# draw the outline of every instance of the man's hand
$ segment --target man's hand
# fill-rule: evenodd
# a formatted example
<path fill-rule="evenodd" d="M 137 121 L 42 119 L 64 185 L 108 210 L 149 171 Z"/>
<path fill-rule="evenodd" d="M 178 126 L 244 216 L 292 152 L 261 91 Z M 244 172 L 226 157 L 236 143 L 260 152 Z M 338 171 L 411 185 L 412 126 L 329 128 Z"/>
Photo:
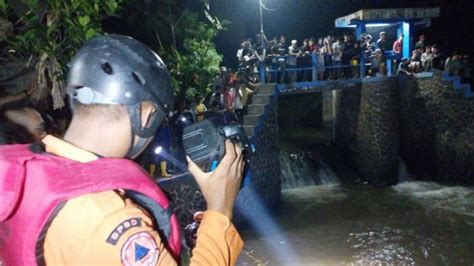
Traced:
<path fill-rule="evenodd" d="M 216 211 L 228 216 L 231 220 L 232 216 L 232 212 L 235 200 L 240 187 L 244 166 L 243 153 L 241 148 L 233 143 L 229 140 L 226 140 L 225 145 L 226 154 L 225 155 L 218 166 L 214 171 L 207 173 L 203 172 L 188 156 L 187 159 L 189 172 L 193 175 L 196 180 L 207 203 L 208 210 Z"/>

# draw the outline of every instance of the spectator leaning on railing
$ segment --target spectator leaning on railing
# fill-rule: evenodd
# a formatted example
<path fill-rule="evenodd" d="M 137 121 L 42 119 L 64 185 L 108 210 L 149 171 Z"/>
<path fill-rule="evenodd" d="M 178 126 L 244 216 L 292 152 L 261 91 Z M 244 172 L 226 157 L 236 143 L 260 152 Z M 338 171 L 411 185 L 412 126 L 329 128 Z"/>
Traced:
<path fill-rule="evenodd" d="M 421 51 L 421 47 L 419 47 L 412 51 L 412 56 L 410 62 L 410 66 L 413 71 L 413 72 L 417 73 L 421 71 L 421 57 L 422 53 Z"/>
<path fill-rule="evenodd" d="M 402 58 L 403 48 L 403 34 L 400 34 L 397 40 L 394 42 L 392 47 L 393 59 L 394 64 L 393 69 L 397 69 L 400 62 Z"/>
<path fill-rule="evenodd" d="M 375 46 L 372 42 L 372 37 L 370 34 L 366 34 L 363 38 L 362 50 L 363 48 L 365 55 L 366 59 L 367 58 L 371 56 L 374 51 L 375 47 Z"/>
<path fill-rule="evenodd" d="M 370 61 L 371 63 L 369 71 L 369 76 L 375 76 L 378 71 L 379 73 L 380 67 L 380 65 L 384 63 L 383 57 L 381 49 L 376 49 L 373 55 L 370 57 L 371 61 Z"/>
<path fill-rule="evenodd" d="M 266 71 L 265 82 L 282 82 L 307 81 L 313 79 L 311 73 L 316 74 L 319 80 L 357 77 L 364 76 L 386 76 L 388 66 L 393 63 L 390 69 L 402 71 L 408 66 L 409 73 L 418 73 L 423 71 L 446 70 L 452 75 L 458 75 L 464 80 L 470 80 L 471 70 L 467 57 L 463 55 L 453 55 L 444 61 L 438 45 L 426 45 L 425 35 L 421 34 L 407 62 L 400 68 L 401 59 L 403 54 L 403 45 L 404 37 L 401 33 L 391 46 L 387 42 L 387 33 L 380 31 L 378 40 L 374 43 L 370 34 L 363 34 L 360 40 L 355 40 L 351 34 L 344 33 L 342 41 L 340 36 L 327 35 L 323 38 L 319 38 L 317 44 L 314 38 L 305 38 L 302 45 L 298 47 L 298 41 L 293 39 L 290 46 L 286 46 L 286 36 L 281 34 L 279 39 L 275 37 L 269 42 L 264 35 L 257 34 L 256 43 L 253 47 L 249 47 L 250 39 L 245 40 L 237 53 L 241 63 L 239 70 L 244 66 L 248 69 L 253 69 L 247 73 L 255 78 L 263 67 L 256 68 L 256 63 L 263 64 Z M 363 61 L 368 67 L 368 73 L 359 73 Z M 253 53 L 246 57 L 246 49 Z M 316 67 L 317 71 L 308 71 L 312 67 Z M 387 59 L 393 61 L 387 63 Z M 289 72 L 285 69 L 289 66 Z"/>
<path fill-rule="evenodd" d="M 422 34 L 419 36 L 419 40 L 415 43 L 415 49 L 420 48 L 422 49 L 420 50 L 424 50 L 425 46 L 425 36 L 426 35 Z"/>
<path fill-rule="evenodd" d="M 422 66 L 425 71 L 431 71 L 433 67 L 433 55 L 432 51 L 431 46 L 427 45 L 426 47 L 425 45 L 425 51 L 421 56 L 421 62 Z"/>
<path fill-rule="evenodd" d="M 458 74 L 460 69 L 461 64 L 459 54 L 458 52 L 453 52 L 451 56 L 446 59 L 445 65 L 445 69 L 448 73 L 449 75 L 453 76 Z"/>
<path fill-rule="evenodd" d="M 291 44 L 288 48 L 288 56 L 286 62 L 286 63 L 289 67 L 293 69 L 296 68 L 297 64 L 297 57 L 301 55 L 302 53 L 300 47 L 298 47 L 298 43 L 297 40 L 293 40 L 292 39 Z M 296 71 L 292 71 L 289 75 L 290 78 L 290 82 L 295 82 L 296 80 Z"/>
<path fill-rule="evenodd" d="M 433 56 L 432 63 L 433 69 L 442 70 L 443 68 L 443 62 L 441 53 L 437 44 L 435 44 L 432 46 L 432 50 Z"/>
<path fill-rule="evenodd" d="M 354 43 L 352 37 L 352 36 L 347 33 L 344 33 L 343 37 L 342 48 L 341 65 L 345 66 L 350 65 L 351 65 L 351 61 L 354 55 L 353 55 L 355 47 L 354 48 Z M 351 78 L 352 76 L 352 72 L 351 68 L 345 67 L 343 68 L 344 78 Z"/>
<path fill-rule="evenodd" d="M 376 48 L 381 50 L 383 54 L 386 50 L 386 33 L 383 31 L 379 33 L 379 38 L 376 43 Z"/>
<path fill-rule="evenodd" d="M 408 58 L 403 58 L 401 61 L 401 62 L 398 67 L 397 74 L 398 75 L 412 75 L 412 72 L 410 70 L 409 62 Z"/>
<path fill-rule="evenodd" d="M 354 47 L 351 52 L 351 59 L 350 63 L 352 67 L 351 66 L 352 72 L 352 77 L 356 77 L 355 78 L 359 77 L 359 65 L 361 61 L 360 58 L 362 50 L 361 47 L 360 41 L 356 40 L 358 41 L 354 42 Z"/>

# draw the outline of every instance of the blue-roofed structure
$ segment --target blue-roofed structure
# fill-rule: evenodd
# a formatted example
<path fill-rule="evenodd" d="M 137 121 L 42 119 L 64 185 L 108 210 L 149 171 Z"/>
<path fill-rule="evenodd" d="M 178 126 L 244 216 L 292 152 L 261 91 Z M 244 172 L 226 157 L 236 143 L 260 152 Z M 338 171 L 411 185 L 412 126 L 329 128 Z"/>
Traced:
<path fill-rule="evenodd" d="M 410 57 L 410 51 L 413 50 L 413 34 L 415 30 L 430 27 L 432 18 L 437 18 L 440 14 L 440 10 L 437 6 L 432 8 L 405 8 L 383 9 L 364 9 L 342 17 L 337 18 L 335 21 L 335 28 L 356 28 L 356 36 L 359 40 L 362 35 L 367 33 L 369 28 L 377 28 L 382 29 L 396 27 L 396 31 L 395 38 L 401 34 L 403 34 L 403 44 L 402 57 Z M 388 58 L 387 62 L 388 72 L 391 73 L 391 51 L 387 51 Z"/>

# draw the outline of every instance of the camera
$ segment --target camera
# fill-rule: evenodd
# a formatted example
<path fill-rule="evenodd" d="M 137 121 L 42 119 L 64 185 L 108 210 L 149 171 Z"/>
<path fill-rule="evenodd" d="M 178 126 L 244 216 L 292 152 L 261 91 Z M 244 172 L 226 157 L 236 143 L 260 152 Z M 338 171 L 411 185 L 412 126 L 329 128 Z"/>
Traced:
<path fill-rule="evenodd" d="M 183 146 L 186 153 L 203 171 L 208 172 L 215 169 L 225 154 L 225 140 L 229 139 L 242 148 L 244 155 L 244 159 L 248 165 L 254 151 L 250 142 L 241 125 L 238 124 L 222 125 L 217 126 L 211 119 L 207 119 L 185 127 L 183 131 Z"/>

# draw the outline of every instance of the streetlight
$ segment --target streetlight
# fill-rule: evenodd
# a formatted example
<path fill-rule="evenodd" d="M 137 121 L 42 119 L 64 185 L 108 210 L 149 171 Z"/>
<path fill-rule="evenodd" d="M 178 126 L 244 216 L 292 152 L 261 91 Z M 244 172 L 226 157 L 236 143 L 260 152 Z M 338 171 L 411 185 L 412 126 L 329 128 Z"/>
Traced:
<path fill-rule="evenodd" d="M 262 0 L 259 0 L 259 4 L 260 18 L 260 31 L 263 35 L 264 32 L 263 27 L 263 10 L 262 6 L 263 6 Z"/>
<path fill-rule="evenodd" d="M 263 9 L 265 9 L 267 11 L 275 11 L 276 9 L 269 8 L 264 4 L 263 0 L 257 0 L 259 4 L 260 20 L 260 31 L 263 35 L 264 32 L 263 27 Z"/>

